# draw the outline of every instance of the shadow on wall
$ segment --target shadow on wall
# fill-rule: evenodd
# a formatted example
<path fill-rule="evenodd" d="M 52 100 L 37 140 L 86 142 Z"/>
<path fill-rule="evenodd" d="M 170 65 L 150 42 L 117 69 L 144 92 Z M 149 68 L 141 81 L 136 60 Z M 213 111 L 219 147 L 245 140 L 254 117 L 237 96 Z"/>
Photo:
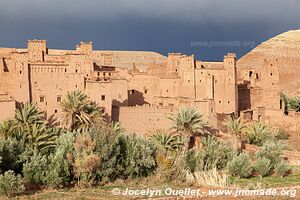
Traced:
<path fill-rule="evenodd" d="M 243 84 L 239 84 L 238 87 L 238 110 L 240 111 L 247 110 L 251 108 L 251 102 L 250 89 L 248 88 L 248 84 L 250 83 L 247 83 Z"/>
<path fill-rule="evenodd" d="M 141 106 L 145 104 L 149 104 L 149 103 L 145 101 L 144 95 L 143 93 L 136 90 L 128 90 L 128 98 L 122 102 L 115 99 L 112 102 L 112 121 L 116 122 L 119 121 L 120 109 L 121 106 Z"/>

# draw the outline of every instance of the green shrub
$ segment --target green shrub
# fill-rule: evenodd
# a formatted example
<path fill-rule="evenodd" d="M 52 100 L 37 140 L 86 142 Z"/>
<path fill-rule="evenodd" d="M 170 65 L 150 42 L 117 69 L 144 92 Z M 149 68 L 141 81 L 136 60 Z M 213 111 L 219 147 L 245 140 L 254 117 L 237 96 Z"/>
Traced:
<path fill-rule="evenodd" d="M 90 134 L 92 138 L 96 143 L 95 149 L 95 153 L 100 157 L 101 162 L 98 166 L 96 171 L 95 178 L 97 181 L 102 182 L 112 181 L 119 177 L 122 171 L 122 167 L 120 163 L 121 154 L 120 151 L 121 147 L 120 146 L 120 131 L 115 130 L 121 130 L 120 128 L 116 129 L 116 127 L 111 128 L 108 126 L 98 126 L 91 130 Z"/>
<path fill-rule="evenodd" d="M 195 170 L 191 166 L 192 172 L 197 171 L 210 170 L 215 168 L 221 170 L 219 169 L 224 169 L 227 165 L 228 161 L 232 159 L 236 154 L 236 152 L 231 146 L 228 142 L 217 141 L 215 137 L 208 136 L 207 138 L 203 138 L 202 141 L 202 146 L 199 152 L 196 153 L 195 158 L 196 159 Z"/>
<path fill-rule="evenodd" d="M 18 162 L 22 153 L 23 150 L 21 142 L 20 142 L 15 139 L 7 138 L 9 139 L 0 139 L 0 155 L 1 159 L 0 166 L 0 173 L 5 171 L 12 170 L 17 172 L 21 172 L 22 165 Z"/>
<path fill-rule="evenodd" d="M 161 130 L 154 134 L 151 139 L 153 140 L 153 141 L 158 147 L 168 151 L 171 150 L 180 150 L 183 145 L 183 138 L 178 134 L 170 133 L 166 133 Z"/>
<path fill-rule="evenodd" d="M 45 184 L 45 181 L 46 173 L 48 169 L 48 159 L 46 155 L 43 155 L 38 152 L 39 151 L 27 149 L 24 153 L 26 155 L 23 155 L 25 160 L 26 160 L 23 164 L 23 170 L 24 179 L 26 183 L 37 184 Z"/>
<path fill-rule="evenodd" d="M 256 157 L 257 159 L 264 158 L 268 159 L 270 161 L 270 165 L 271 169 L 274 169 L 275 165 L 280 162 L 282 161 L 282 152 L 284 148 L 284 147 L 281 143 L 272 141 L 267 141 L 256 154 Z"/>
<path fill-rule="evenodd" d="M 278 129 L 275 133 L 275 138 L 278 140 L 287 140 L 290 136 L 290 135 L 286 130 L 282 129 Z"/>
<path fill-rule="evenodd" d="M 265 125 L 261 123 L 256 123 L 249 127 L 247 131 L 246 138 L 247 143 L 252 144 L 258 145 L 259 146 L 263 145 L 266 141 L 273 140 L 274 140 L 274 135 L 269 128 Z"/>
<path fill-rule="evenodd" d="M 241 178 L 247 178 L 251 176 L 252 174 L 253 169 L 252 162 L 248 154 L 244 153 L 241 153 L 241 154 L 235 157 L 230 161 L 228 163 L 227 168 L 228 166 L 228 171 L 230 175 L 235 176 Z"/>
<path fill-rule="evenodd" d="M 14 194 L 16 194 L 21 192 L 24 190 L 24 186 L 22 184 L 21 180 L 21 176 L 19 175 L 15 175 L 15 173 L 11 170 L 7 171 L 2 175 L 1 173 L 0 178 L 0 193 L 9 197 Z"/>
<path fill-rule="evenodd" d="M 271 164 L 270 160 L 266 159 L 268 158 L 261 157 L 263 158 L 258 158 L 255 165 L 255 171 L 259 173 L 261 177 L 267 176 L 270 173 L 271 169 Z"/>
<path fill-rule="evenodd" d="M 50 154 L 49 159 L 49 165 L 48 169 L 46 173 L 45 181 L 48 186 L 61 186 L 69 184 L 71 182 L 72 174 L 72 161 L 74 149 L 74 140 L 75 142 L 74 134 L 70 132 L 69 132 L 62 134 L 56 141 L 56 148 L 54 153 Z"/>
<path fill-rule="evenodd" d="M 283 177 L 287 175 L 291 169 L 287 163 L 282 161 L 282 162 L 277 163 L 274 170 L 277 176 Z"/>
<path fill-rule="evenodd" d="M 94 140 L 92 139 L 88 133 L 82 133 L 78 135 L 77 134 L 74 145 L 75 150 L 74 153 L 74 161 L 73 165 L 74 169 L 74 174 L 78 181 L 78 185 L 81 186 L 91 186 L 93 185 L 95 181 L 95 177 L 94 175 L 98 165 L 99 165 L 100 161 L 100 159 L 98 155 L 94 153 L 95 148 L 96 144 Z"/>
<path fill-rule="evenodd" d="M 297 112 L 300 112 L 300 96 L 298 96 L 294 97 L 288 98 L 288 102 L 289 108 Z"/>
<path fill-rule="evenodd" d="M 130 177 L 134 178 L 137 177 L 145 177 L 149 175 L 154 172 L 156 167 L 155 156 L 156 149 L 153 143 L 145 138 L 134 135 L 124 135 L 120 138 L 121 150 L 121 154 L 120 158 L 122 169 L 123 167 L 122 174 L 125 178 Z"/>

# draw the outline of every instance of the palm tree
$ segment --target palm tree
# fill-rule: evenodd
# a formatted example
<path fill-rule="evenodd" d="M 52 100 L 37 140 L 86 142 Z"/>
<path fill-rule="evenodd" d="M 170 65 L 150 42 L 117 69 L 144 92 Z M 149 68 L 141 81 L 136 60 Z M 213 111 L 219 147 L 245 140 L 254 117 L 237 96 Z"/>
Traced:
<path fill-rule="evenodd" d="M 41 151 L 43 151 L 53 147 L 57 144 L 56 143 L 55 141 L 59 134 L 59 132 L 54 128 L 55 129 L 51 129 L 47 128 L 44 124 L 33 124 L 31 128 L 32 128 L 30 132 L 28 132 L 25 134 L 23 134 L 23 141 L 25 144 L 33 149 L 37 149 Z"/>
<path fill-rule="evenodd" d="M 261 144 L 264 142 L 269 138 L 271 139 L 272 135 L 270 132 L 269 127 L 264 124 L 258 122 L 254 124 L 247 130 L 247 142 L 251 144 L 263 145 Z"/>
<path fill-rule="evenodd" d="M 12 120 L 5 120 L 7 121 L 3 121 L 0 125 L 0 138 L 8 139 L 11 135 L 12 136 L 16 127 L 16 125 L 14 121 Z"/>
<path fill-rule="evenodd" d="M 184 148 L 186 151 L 190 149 L 189 148 L 190 140 L 191 136 L 200 136 L 204 131 L 206 124 L 203 119 L 203 115 L 197 112 L 195 108 L 187 107 L 183 107 L 185 108 L 181 108 L 177 114 L 172 115 L 169 119 L 172 120 L 173 124 L 172 128 L 174 129 L 184 137 Z"/>
<path fill-rule="evenodd" d="M 168 151 L 169 150 L 176 150 L 181 148 L 183 144 L 181 136 L 179 134 L 175 134 L 165 133 L 161 131 L 158 131 L 157 133 L 152 136 L 152 140 L 156 143 L 163 147 L 164 149 Z"/>
<path fill-rule="evenodd" d="M 236 150 L 240 149 L 242 144 L 241 143 L 241 139 L 243 132 L 243 131 L 246 127 L 244 123 L 241 121 L 240 117 L 235 119 L 236 118 L 230 117 L 226 120 L 225 120 L 224 124 L 227 128 L 228 132 L 233 136 L 234 144 Z"/>
<path fill-rule="evenodd" d="M 102 115 L 99 107 L 96 103 L 89 101 L 89 100 L 88 96 L 83 93 L 82 92 L 77 90 L 77 91 L 68 92 L 66 99 L 64 99 L 61 103 L 61 108 L 63 113 L 62 120 L 63 124 L 67 127 L 72 131 L 76 129 L 79 129 L 84 130 L 89 128 L 94 124 L 98 122 L 101 122 L 102 118 Z"/>

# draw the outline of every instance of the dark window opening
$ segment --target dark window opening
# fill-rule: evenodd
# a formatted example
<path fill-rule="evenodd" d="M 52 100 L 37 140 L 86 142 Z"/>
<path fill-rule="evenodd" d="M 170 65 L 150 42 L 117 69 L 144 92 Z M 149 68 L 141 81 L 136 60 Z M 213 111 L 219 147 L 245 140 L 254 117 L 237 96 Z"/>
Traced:
<path fill-rule="evenodd" d="M 179 71 L 177 70 L 179 69 L 175 69 L 175 72 Z"/>
<path fill-rule="evenodd" d="M 103 72 L 103 76 L 106 76 L 106 74 L 107 73 Z"/>
<path fill-rule="evenodd" d="M 20 74 L 22 74 L 22 71 L 20 69 Z"/>
<path fill-rule="evenodd" d="M 105 99 L 105 95 L 101 95 L 101 100 L 104 101 Z"/>
<path fill-rule="evenodd" d="M 53 111 L 56 113 L 57 113 L 57 110 Z"/>
<path fill-rule="evenodd" d="M 221 103 L 221 101 L 218 102 Z"/>
<path fill-rule="evenodd" d="M 274 74 L 270 73 L 270 77 L 271 76 Z"/>
<path fill-rule="evenodd" d="M 109 73 L 109 76 L 111 76 L 111 73 Z"/>
<path fill-rule="evenodd" d="M 131 93 L 134 94 L 135 92 L 134 88 L 132 91 L 131 89 Z"/>
<path fill-rule="evenodd" d="M 76 73 L 79 71 L 76 69 L 75 72 Z"/>
<path fill-rule="evenodd" d="M 61 96 L 57 96 L 57 102 L 61 102 L 62 98 Z"/>
<path fill-rule="evenodd" d="M 65 72 L 67 72 L 67 69 L 65 69 Z"/>
<path fill-rule="evenodd" d="M 97 72 L 97 76 L 100 76 L 100 72 Z"/>
<path fill-rule="evenodd" d="M 251 78 L 253 73 L 251 70 L 249 73 L 249 77 Z"/>
<path fill-rule="evenodd" d="M 78 86 L 76 83 L 75 87 L 77 88 Z"/>
<path fill-rule="evenodd" d="M 144 93 L 147 94 L 148 90 L 144 90 Z"/>
<path fill-rule="evenodd" d="M 256 72 L 256 79 L 259 79 L 259 76 Z"/>
<path fill-rule="evenodd" d="M 44 96 L 40 96 L 40 102 L 45 102 L 45 97 Z"/>
<path fill-rule="evenodd" d="M 228 105 L 230 102 L 231 101 L 228 101 Z"/>

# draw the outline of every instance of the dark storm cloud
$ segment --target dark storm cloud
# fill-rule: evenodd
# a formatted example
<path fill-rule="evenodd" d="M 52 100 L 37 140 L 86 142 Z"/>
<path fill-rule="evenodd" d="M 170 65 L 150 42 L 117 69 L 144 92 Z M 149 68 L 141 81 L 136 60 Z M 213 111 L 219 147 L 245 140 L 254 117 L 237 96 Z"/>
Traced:
<path fill-rule="evenodd" d="M 188 54 L 194 53 L 198 58 L 213 59 L 221 59 L 224 54 L 229 51 L 236 52 L 240 56 L 251 49 L 253 45 L 227 45 L 234 41 L 241 42 L 253 42 L 257 45 L 263 40 L 290 29 L 296 29 L 300 28 L 299 0 L 179 0 L 50 0 L 0 0 L 0 46 L 11 46 L 22 47 L 26 46 L 26 40 L 34 37 L 48 39 L 48 46 L 54 48 L 72 48 L 81 40 L 93 40 L 95 49 L 152 50 L 165 54 L 171 51 L 179 51 Z M 215 45 L 206 45 L 202 42 L 215 42 Z M 195 46 L 190 44 L 194 42 L 201 42 Z"/>

